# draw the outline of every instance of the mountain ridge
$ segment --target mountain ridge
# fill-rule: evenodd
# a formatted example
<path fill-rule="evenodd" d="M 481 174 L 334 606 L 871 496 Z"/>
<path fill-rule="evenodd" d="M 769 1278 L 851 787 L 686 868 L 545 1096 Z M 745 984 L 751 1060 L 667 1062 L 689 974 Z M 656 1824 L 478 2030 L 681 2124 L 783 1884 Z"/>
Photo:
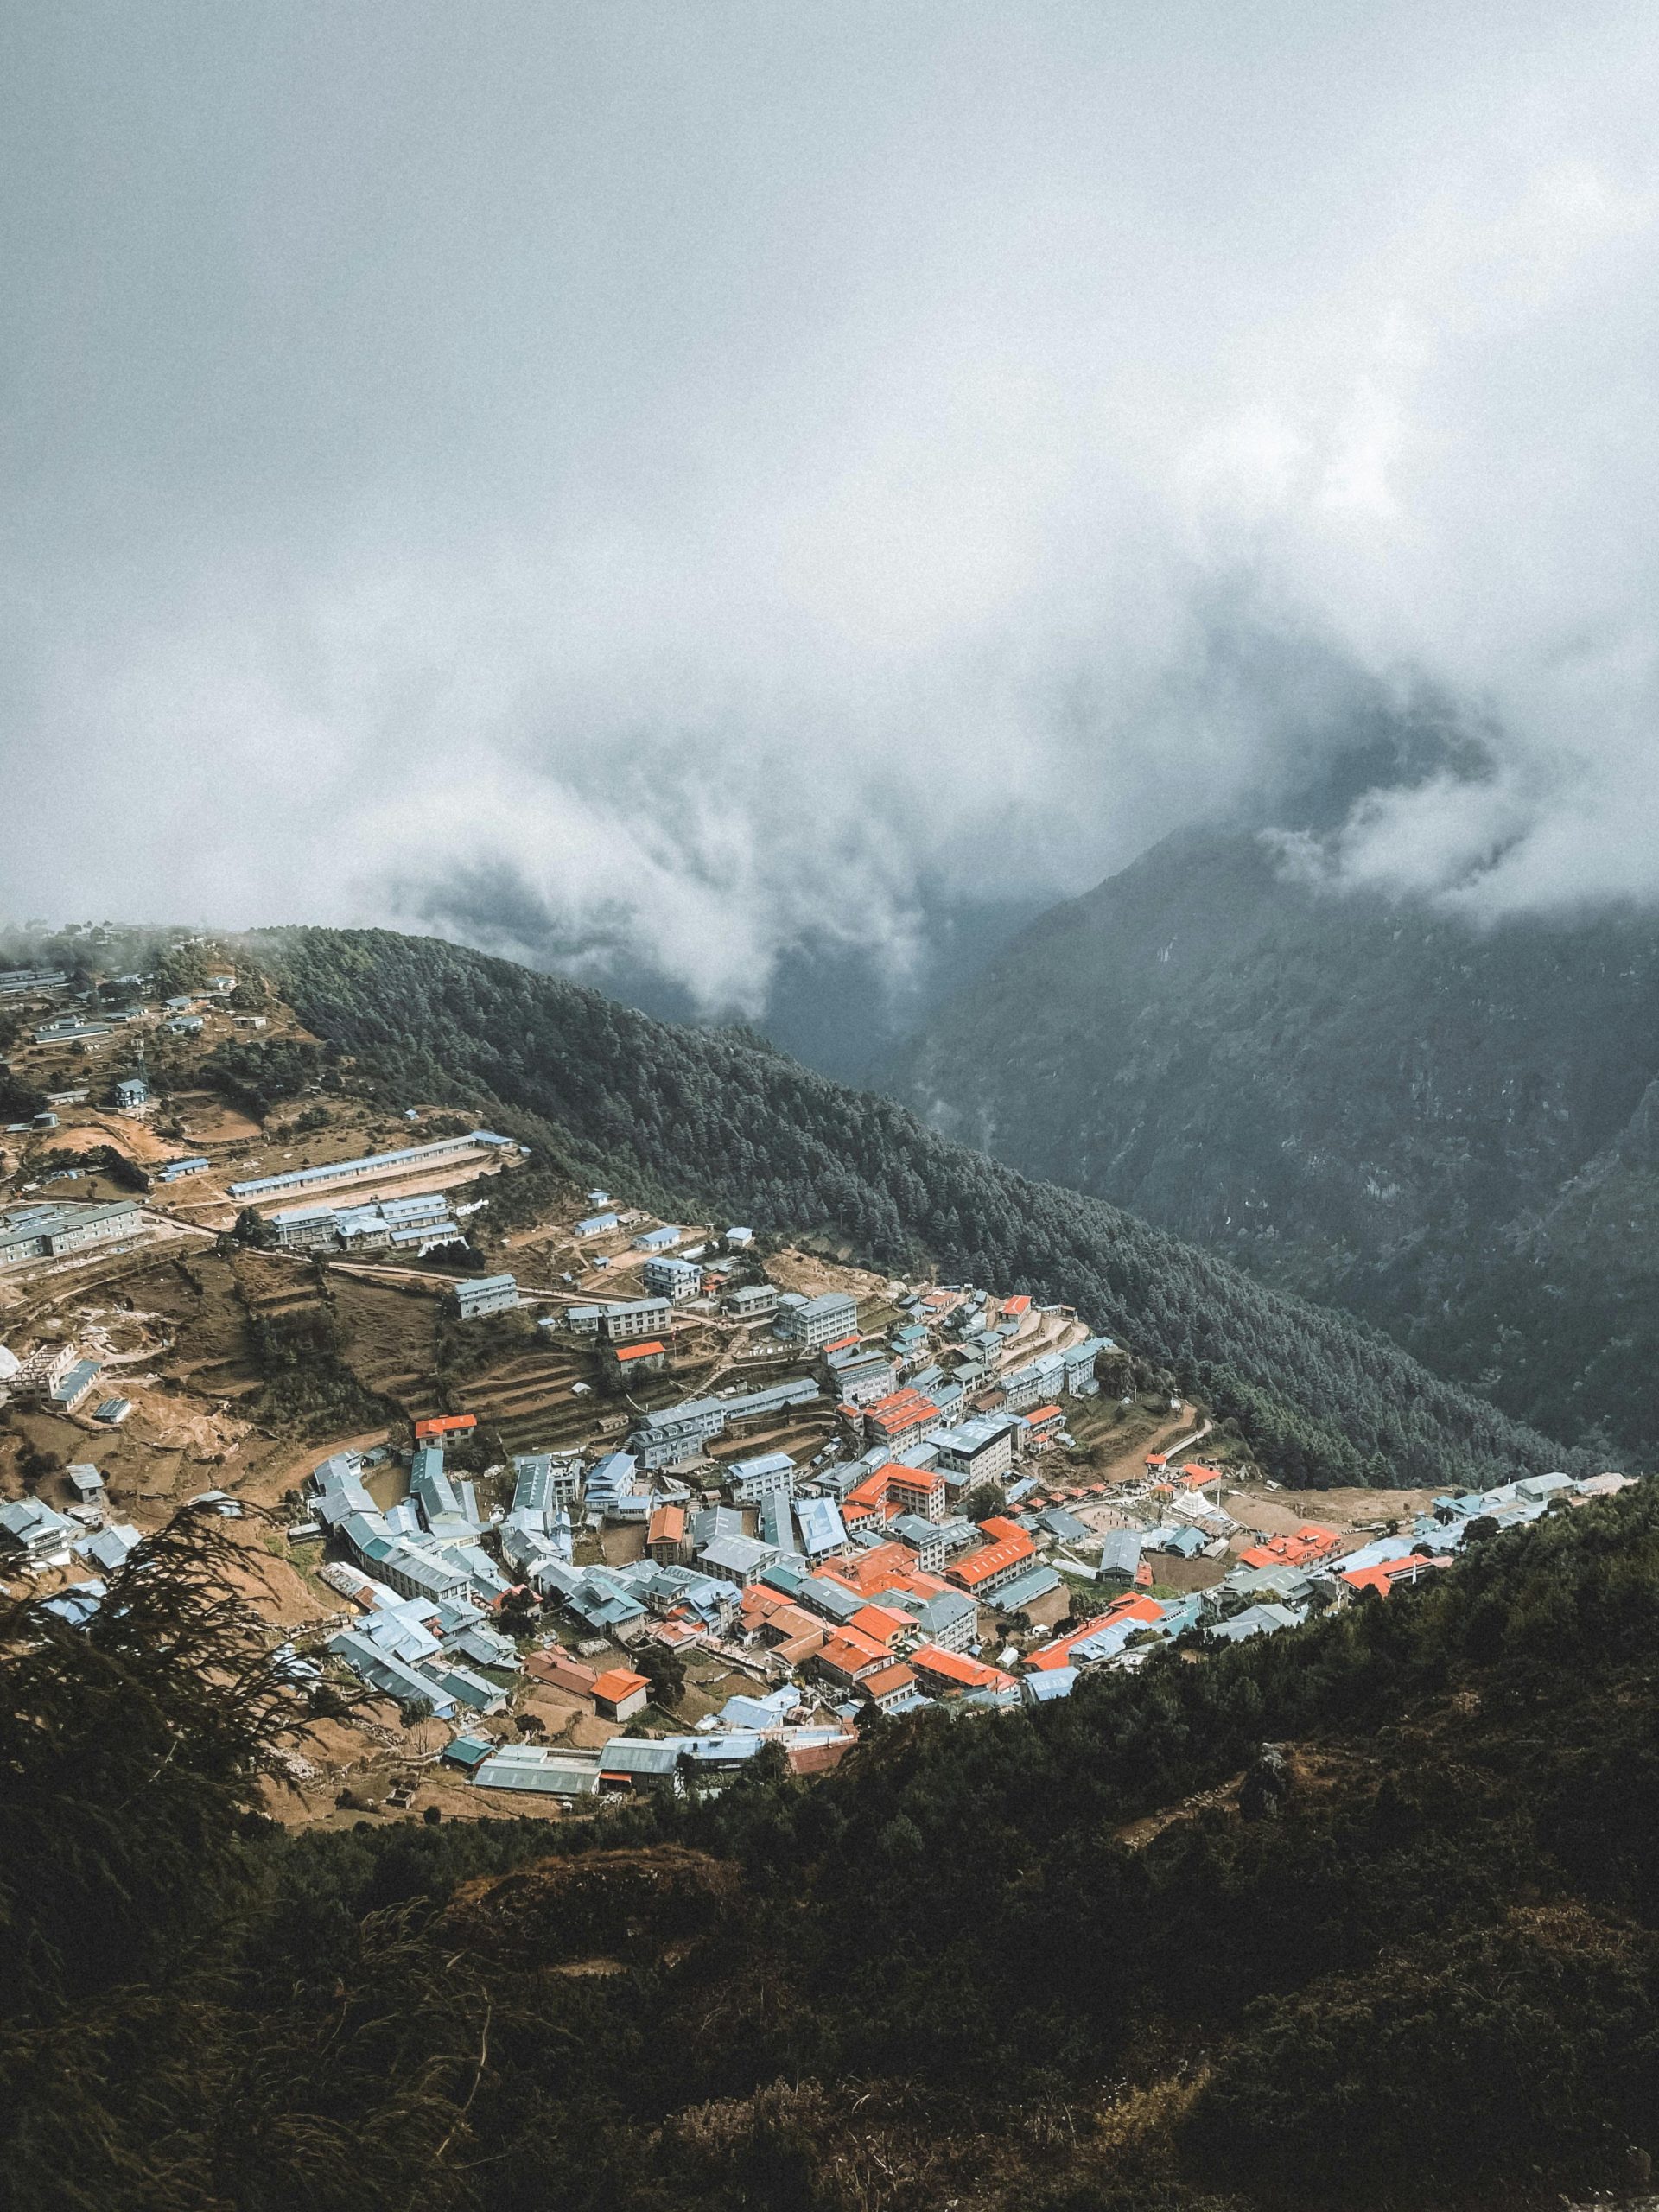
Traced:
<path fill-rule="evenodd" d="M 890 1099 L 851 1090 L 726 1033 L 672 1029 L 575 985 L 440 941 L 377 931 L 299 931 L 261 935 L 256 947 L 308 1027 L 339 1049 L 373 1061 L 390 1095 L 476 1105 L 541 1145 L 573 1174 L 625 1178 L 660 1211 L 689 1198 L 741 1207 L 760 1225 L 831 1235 L 888 1269 L 909 1267 L 924 1250 L 949 1274 L 1003 1283 L 1069 1304 L 1167 1364 L 1177 1382 L 1203 1392 L 1288 1482 L 1482 1483 L 1549 1469 L 1567 1457 L 1545 1436 L 1515 1426 L 1482 1401 L 1437 1381 L 1378 1334 L 1258 1285 L 1236 1269 L 1094 1199 L 1028 1180 L 938 1135 Z"/>
<path fill-rule="evenodd" d="M 1522 916 L 1479 930 L 1426 903 L 1296 880 L 1258 830 L 1185 830 L 1031 927 L 889 1065 L 886 1086 L 941 1128 L 1028 1172 L 1107 1197 L 1245 1265 L 1263 1279 L 1359 1313 L 1452 1379 L 1491 1393 L 1510 1413 L 1604 1451 L 1646 1452 L 1659 1440 L 1659 1410 L 1645 1377 L 1659 1286 L 1641 1233 L 1656 1192 L 1652 1085 L 1659 1071 L 1659 925 L 1634 912 L 1558 921 Z M 1566 1309 L 1573 1318 L 1560 1351 L 1541 1340 Z"/>

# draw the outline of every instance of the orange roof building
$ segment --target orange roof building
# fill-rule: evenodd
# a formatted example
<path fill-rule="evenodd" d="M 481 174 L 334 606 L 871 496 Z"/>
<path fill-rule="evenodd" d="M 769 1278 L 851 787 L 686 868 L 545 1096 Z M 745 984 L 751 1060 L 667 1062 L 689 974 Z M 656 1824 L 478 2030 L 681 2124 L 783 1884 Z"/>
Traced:
<path fill-rule="evenodd" d="M 914 1554 L 900 1542 L 891 1541 L 852 1556 L 825 1561 L 817 1572 L 865 1596 L 874 1596 L 886 1589 L 923 1597 L 938 1595 L 946 1586 L 944 1581 L 917 1568 Z"/>
<path fill-rule="evenodd" d="M 815 1668 L 849 1687 L 855 1687 L 866 1677 L 889 1664 L 889 1654 L 885 1647 L 850 1628 L 844 1628 L 830 1637 L 813 1657 Z"/>
<path fill-rule="evenodd" d="M 1409 1586 L 1429 1573 L 1451 1563 L 1446 1558 L 1414 1555 L 1343 1573 L 1339 1579 L 1357 1592 L 1372 1591 L 1385 1597 L 1396 1586 Z"/>
<path fill-rule="evenodd" d="M 846 1495 L 842 1503 L 842 1520 L 849 1527 L 866 1522 L 878 1516 L 883 1518 L 891 1517 L 885 1468 L 876 1470 L 862 1478 Z"/>
<path fill-rule="evenodd" d="M 413 1428 L 416 1440 L 423 1440 L 438 1436 L 470 1431 L 477 1426 L 476 1415 L 469 1414 L 435 1416 L 417 1421 Z"/>
<path fill-rule="evenodd" d="M 652 1513 L 647 1529 L 647 1551 L 658 1565 L 682 1565 L 689 1563 L 690 1554 L 685 1508 L 678 1503 L 664 1503 Z"/>
<path fill-rule="evenodd" d="M 939 1425 L 942 1417 L 936 1404 L 912 1388 L 906 1387 L 876 1402 L 863 1412 L 864 1432 L 872 1442 L 881 1444 L 890 1450 L 899 1448 L 908 1438 Z"/>
<path fill-rule="evenodd" d="M 950 1651 L 936 1645 L 925 1645 L 910 1655 L 908 1664 L 922 1687 L 947 1694 L 977 1688 L 1001 1689 L 1014 1687 L 1013 1678 L 998 1669 L 964 1654 Z"/>
<path fill-rule="evenodd" d="M 906 1615 L 876 1604 L 868 1604 L 849 1618 L 847 1626 L 881 1645 L 883 1649 L 891 1649 L 893 1640 L 911 1624 Z"/>
<path fill-rule="evenodd" d="M 1047 1671 L 1070 1665 L 1071 1650 L 1102 1630 L 1128 1619 L 1151 1625 L 1162 1620 L 1162 1610 L 1157 1601 L 1145 1597 L 1126 1596 L 1094 1618 L 1029 1655 L 1028 1665 L 1035 1670 Z"/>
<path fill-rule="evenodd" d="M 868 1523 L 876 1518 L 891 1519 L 904 1512 L 935 1521 L 944 1518 L 948 1492 L 944 1475 L 938 1470 L 919 1470 L 890 1460 L 865 1476 L 847 1493 L 842 1506 L 843 1520 L 850 1526 Z"/>
<path fill-rule="evenodd" d="M 893 1463 L 880 1471 L 887 1475 L 889 1503 L 898 1511 L 915 1514 L 930 1520 L 943 1520 L 946 1512 L 947 1486 L 944 1472 L 938 1469 L 920 1470 Z"/>
<path fill-rule="evenodd" d="M 1014 1579 L 1035 1554 L 1036 1546 L 1032 1537 L 1016 1523 L 1002 1516 L 992 1516 L 979 1525 L 990 1541 L 947 1569 L 948 1579 L 975 1597 L 987 1596 L 1003 1583 Z"/>
<path fill-rule="evenodd" d="M 598 1679 L 594 1670 L 556 1648 L 528 1653 L 524 1662 L 524 1672 L 533 1679 L 581 1694 L 591 1696 Z"/>
<path fill-rule="evenodd" d="M 1308 1565 L 1327 1556 L 1339 1547 L 1342 1539 L 1337 1531 L 1307 1522 L 1293 1533 L 1271 1535 L 1238 1554 L 1242 1564 L 1254 1568 Z"/>
<path fill-rule="evenodd" d="M 894 1662 L 863 1677 L 858 1685 L 860 1693 L 880 1711 L 901 1700 L 917 1689 L 917 1677 L 909 1666 L 900 1662 Z"/>
<path fill-rule="evenodd" d="M 622 1722 L 643 1709 L 648 1701 L 650 1685 L 646 1678 L 623 1668 L 614 1668 L 598 1676 L 593 1685 L 592 1693 L 597 1710 L 605 1716 Z"/>
<path fill-rule="evenodd" d="M 648 1359 L 665 1357 L 665 1345 L 659 1340 L 639 1340 L 614 1345 L 610 1348 L 610 1355 L 619 1366 L 626 1366 Z"/>

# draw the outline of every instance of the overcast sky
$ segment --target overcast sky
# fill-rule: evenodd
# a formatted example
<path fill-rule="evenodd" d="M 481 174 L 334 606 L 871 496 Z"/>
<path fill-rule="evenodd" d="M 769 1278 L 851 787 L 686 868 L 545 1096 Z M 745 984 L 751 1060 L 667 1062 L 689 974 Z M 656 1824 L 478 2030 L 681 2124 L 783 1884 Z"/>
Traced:
<path fill-rule="evenodd" d="M 711 1007 L 758 1003 L 777 949 L 804 929 L 906 950 L 921 887 L 987 894 L 1078 890 L 1340 718 L 1354 683 L 1438 685 L 1498 733 L 1497 776 L 1362 807 L 1336 855 L 1349 875 L 1423 884 L 1478 912 L 1659 891 L 1658 23 L 1649 8 L 914 0 L 558 0 L 13 5 L 0 12 L 0 914 L 80 918 L 415 922 L 486 906 L 658 965 Z"/>

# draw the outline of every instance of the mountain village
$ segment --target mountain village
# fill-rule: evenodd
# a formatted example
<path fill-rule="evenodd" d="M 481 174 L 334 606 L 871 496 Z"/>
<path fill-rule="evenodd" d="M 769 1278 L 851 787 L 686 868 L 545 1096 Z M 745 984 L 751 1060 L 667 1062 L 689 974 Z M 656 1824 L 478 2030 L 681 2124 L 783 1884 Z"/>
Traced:
<path fill-rule="evenodd" d="M 0 1204 L 0 1442 L 12 1446 L 0 1514 L 0 1575 L 71 1624 L 88 1619 L 143 1538 L 186 1506 L 238 1525 L 252 1600 L 321 1716 L 318 1750 L 295 1763 L 296 1817 L 584 1811 L 639 1790 L 709 1788 L 763 1758 L 809 1776 L 835 1765 L 870 1727 L 934 1708 L 962 1718 L 1067 1697 L 1087 1675 L 1275 1632 L 1434 1575 L 1470 1537 L 1622 1488 L 1625 1476 L 1532 1476 L 1467 1497 L 1370 1491 L 1299 1501 L 1088 1317 L 1005 1286 L 883 1278 L 735 1224 L 663 1220 L 600 1186 L 577 1190 L 474 1242 L 533 1156 L 520 1141 L 429 1105 L 385 1106 L 320 1080 L 258 1120 L 208 1081 L 210 1055 L 253 1039 L 309 1045 L 290 1012 L 218 963 L 194 990 L 148 996 L 142 976 L 92 993 L 57 970 L 0 974 L 0 1006 L 12 1015 L 10 1073 L 46 1102 L 6 1133 Z M 329 1437 L 261 1417 L 269 1388 L 248 1342 L 292 1370 L 346 1341 L 358 1405 L 380 1414 Z"/>

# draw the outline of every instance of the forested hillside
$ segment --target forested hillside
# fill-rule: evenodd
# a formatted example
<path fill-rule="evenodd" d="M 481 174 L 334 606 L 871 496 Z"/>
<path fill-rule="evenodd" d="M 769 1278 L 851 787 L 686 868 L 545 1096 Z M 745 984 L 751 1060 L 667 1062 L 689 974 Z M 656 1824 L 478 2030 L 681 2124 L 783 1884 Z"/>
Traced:
<path fill-rule="evenodd" d="M 391 1098 L 462 1102 L 546 1147 L 550 1156 L 661 1208 L 722 1206 L 759 1225 L 830 1236 L 873 1264 L 906 1268 L 930 1256 L 944 1272 L 1072 1304 L 1093 1322 L 1160 1360 L 1236 1420 L 1277 1472 L 1291 1481 L 1484 1484 L 1559 1463 L 1560 1447 L 1507 1420 L 1478 1398 L 1436 1380 L 1381 1336 L 1255 1283 L 1246 1274 L 1103 1203 L 1026 1178 L 934 1133 L 891 1101 L 830 1083 L 742 1035 L 669 1027 L 573 985 L 429 938 L 304 929 L 260 940 L 259 951 L 309 1027 L 365 1063 Z"/>
<path fill-rule="evenodd" d="M 1034 923 L 896 1059 L 888 1087 L 936 1125 L 1020 1168 L 1104 1197 L 1246 1265 L 1266 1280 L 1377 1321 L 1433 1366 L 1551 1433 L 1639 1461 L 1659 1449 L 1659 1249 L 1651 1233 L 1659 1203 L 1654 1079 L 1659 1073 L 1659 926 L 1642 914 L 1510 921 L 1484 932 L 1421 904 L 1332 892 L 1283 867 L 1274 842 L 1244 830 L 1179 833 L 1090 893 Z"/>
<path fill-rule="evenodd" d="M 878 1724 L 837 1772 L 815 1785 L 760 1773 L 711 1798 L 651 1801 L 594 1821 L 376 1826 L 288 1837 L 260 1817 L 262 1781 L 303 1742 L 307 1696 L 223 1594 L 213 1521 L 190 1516 L 133 1558 L 85 1630 L 21 1605 L 0 1618 L 0 2198 L 29 2212 L 1323 2212 L 1334 2203 L 1423 2212 L 1551 2205 L 1638 2178 L 1659 2140 L 1659 1491 L 1650 1485 L 1484 1541 L 1425 1584 L 1276 1637 L 1090 1678 L 1045 1711 Z"/>

